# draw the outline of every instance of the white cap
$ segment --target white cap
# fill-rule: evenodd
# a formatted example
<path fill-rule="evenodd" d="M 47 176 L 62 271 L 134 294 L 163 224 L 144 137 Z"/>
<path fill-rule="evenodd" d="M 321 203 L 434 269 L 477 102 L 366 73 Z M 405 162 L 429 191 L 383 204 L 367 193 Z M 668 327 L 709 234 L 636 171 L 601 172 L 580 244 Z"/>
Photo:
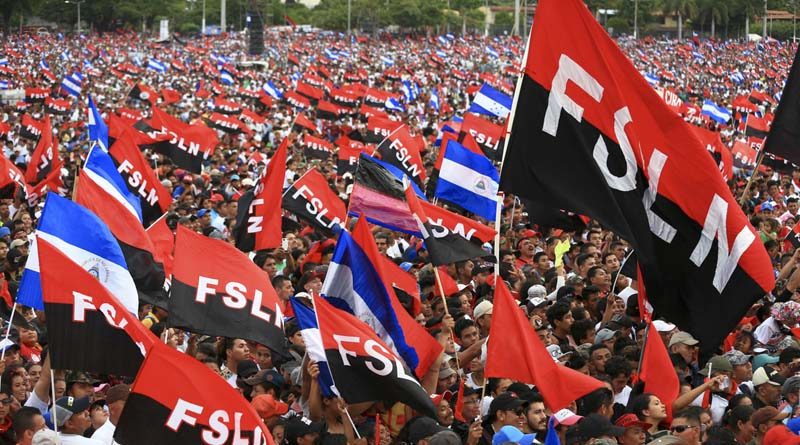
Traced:
<path fill-rule="evenodd" d="M 487 300 L 483 300 L 473 309 L 473 315 L 476 320 L 485 315 L 491 315 L 493 310 L 493 304 Z"/>
<path fill-rule="evenodd" d="M 673 324 L 662 320 L 655 320 L 654 322 L 653 320 L 653 325 L 659 333 L 660 332 L 669 332 L 675 329 L 676 325 Z"/>

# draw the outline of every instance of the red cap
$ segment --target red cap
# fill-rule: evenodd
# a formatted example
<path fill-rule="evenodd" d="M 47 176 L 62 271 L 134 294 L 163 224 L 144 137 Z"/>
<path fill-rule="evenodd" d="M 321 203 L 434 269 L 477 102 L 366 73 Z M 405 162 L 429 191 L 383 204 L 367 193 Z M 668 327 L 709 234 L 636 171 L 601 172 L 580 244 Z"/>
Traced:
<path fill-rule="evenodd" d="M 444 400 L 449 402 L 452 397 L 453 393 L 448 390 L 446 390 L 441 394 L 433 394 L 430 396 L 432 403 L 433 401 L 434 406 L 437 406 Z"/>
<path fill-rule="evenodd" d="M 645 430 L 649 429 L 652 425 L 648 423 L 640 421 L 635 414 L 630 413 L 624 415 L 617 419 L 614 425 L 620 426 L 626 428 L 639 427 Z"/>
<path fill-rule="evenodd" d="M 282 415 L 288 413 L 288 405 L 280 400 L 276 400 L 271 394 L 263 394 L 255 397 L 251 403 L 261 418 L 266 419 L 273 417 Z"/>

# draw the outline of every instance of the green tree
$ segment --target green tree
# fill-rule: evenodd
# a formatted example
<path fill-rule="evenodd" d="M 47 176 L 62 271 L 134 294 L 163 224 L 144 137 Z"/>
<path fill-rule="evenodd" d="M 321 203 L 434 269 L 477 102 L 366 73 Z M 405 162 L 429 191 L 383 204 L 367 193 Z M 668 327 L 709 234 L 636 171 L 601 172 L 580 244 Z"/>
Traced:
<path fill-rule="evenodd" d="M 691 19 L 695 18 L 698 12 L 698 9 L 696 0 L 666 0 L 664 6 L 664 11 L 668 13 L 673 13 L 677 15 L 678 19 L 678 39 L 682 41 L 683 35 L 683 19 Z"/>
<path fill-rule="evenodd" d="M 698 17 L 703 25 L 710 21 L 712 39 L 716 36 L 716 23 L 727 24 L 729 20 L 729 6 L 727 1 L 711 0 L 702 0 L 698 9 Z"/>

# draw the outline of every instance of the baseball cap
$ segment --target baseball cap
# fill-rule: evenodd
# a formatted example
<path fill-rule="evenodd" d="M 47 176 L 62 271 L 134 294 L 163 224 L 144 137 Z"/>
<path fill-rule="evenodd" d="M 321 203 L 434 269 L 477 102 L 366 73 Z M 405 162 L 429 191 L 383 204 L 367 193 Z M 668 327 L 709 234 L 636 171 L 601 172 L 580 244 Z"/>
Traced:
<path fill-rule="evenodd" d="M 204 217 L 209 211 L 206 209 L 200 209 L 196 214 L 197 217 L 200 218 Z"/>
<path fill-rule="evenodd" d="M 582 419 L 578 424 L 567 432 L 568 436 L 573 436 L 585 440 L 593 438 L 599 438 L 603 436 L 611 436 L 616 437 L 621 436 L 625 433 L 625 428 L 613 425 L 607 417 L 597 414 L 590 414 Z"/>
<path fill-rule="evenodd" d="M 88 384 L 93 385 L 99 381 L 90 377 L 87 373 L 80 371 L 70 371 L 66 374 L 66 378 L 65 380 L 67 384 L 76 383 L 84 383 Z"/>
<path fill-rule="evenodd" d="M 755 370 L 769 364 L 773 364 L 778 362 L 780 358 L 765 354 L 758 354 L 753 358 L 753 362 L 752 366 L 754 370 Z"/>
<path fill-rule="evenodd" d="M 774 407 L 770 406 L 766 406 L 758 409 L 751 415 L 751 422 L 754 428 L 758 429 L 759 426 L 775 418 L 780 412 Z"/>
<path fill-rule="evenodd" d="M 663 320 L 655 320 L 654 322 L 653 320 L 653 325 L 659 333 L 660 332 L 669 332 L 675 329 L 677 325 L 670 323 Z"/>
<path fill-rule="evenodd" d="M 255 181 L 252 179 L 248 177 L 241 181 L 241 185 L 247 187 L 253 186 L 255 185 Z"/>
<path fill-rule="evenodd" d="M 454 394 L 450 391 L 446 390 L 443 393 L 439 394 L 434 394 L 430 395 L 431 400 L 435 407 L 441 404 L 442 400 L 448 401 L 449 402 Z"/>
<path fill-rule="evenodd" d="M 510 442 L 522 445 L 531 445 L 535 439 L 536 434 L 523 434 L 518 428 L 508 425 L 503 427 L 496 433 L 494 435 L 492 439 L 492 445 L 501 445 L 505 443 Z"/>
<path fill-rule="evenodd" d="M 306 417 L 298 417 L 293 418 L 287 422 L 285 429 L 285 437 L 289 445 L 297 445 L 297 439 L 309 434 L 317 434 L 321 432 L 323 428 L 323 422 L 315 422 Z"/>
<path fill-rule="evenodd" d="M 58 434 L 54 431 L 49 429 L 43 429 L 36 432 L 33 437 L 31 444 L 34 445 L 54 445 L 61 444 Z"/>
<path fill-rule="evenodd" d="M 649 423 L 641 421 L 636 415 L 632 413 L 628 413 L 620 417 L 616 420 L 615 425 L 625 428 L 639 427 L 645 430 L 649 429 L 652 425 Z"/>
<path fill-rule="evenodd" d="M 553 414 L 555 426 L 560 425 L 572 426 L 573 425 L 580 421 L 584 417 L 574 413 L 574 412 L 568 409 L 563 409 Z"/>
<path fill-rule="evenodd" d="M 767 383 L 774 386 L 782 386 L 786 379 L 779 375 L 777 371 L 770 367 L 765 366 L 760 368 L 753 373 L 752 384 L 756 387 Z"/>
<path fill-rule="evenodd" d="M 18 351 L 20 350 L 20 346 L 17 343 L 7 338 L 0 341 L 0 351 L 6 351 L 10 350 L 15 349 Z"/>
<path fill-rule="evenodd" d="M 452 367 L 445 365 L 440 368 L 439 375 L 438 379 L 444 379 L 449 377 L 455 374 L 456 372 Z"/>
<path fill-rule="evenodd" d="M 419 441 L 432 436 L 437 433 L 446 429 L 438 424 L 437 422 L 430 418 L 426 417 L 420 417 L 412 422 L 409 428 L 409 439 L 412 444 L 415 444 Z"/>
<path fill-rule="evenodd" d="M 700 342 L 687 332 L 681 331 L 672 335 L 669 342 L 669 347 L 678 344 L 682 344 L 690 346 L 695 346 Z"/>
<path fill-rule="evenodd" d="M 493 310 L 493 304 L 487 300 L 483 300 L 474 308 L 473 313 L 474 319 L 477 319 L 485 315 L 491 315 Z"/>
<path fill-rule="evenodd" d="M 594 344 L 599 344 L 609 340 L 613 339 L 617 332 L 608 328 L 604 328 L 596 333 L 595 338 Z"/>
<path fill-rule="evenodd" d="M 563 352 L 558 344 L 554 344 L 546 347 L 547 350 L 550 354 L 554 361 L 558 362 L 561 358 L 567 355 L 571 354 L 571 352 Z"/>
<path fill-rule="evenodd" d="M 752 356 L 743 353 L 743 352 L 734 349 L 723 354 L 729 361 L 732 366 L 737 366 L 744 365 L 749 362 Z"/>
<path fill-rule="evenodd" d="M 271 394 L 262 394 L 253 398 L 251 403 L 261 418 L 266 419 L 273 417 L 282 415 L 287 413 L 289 408 L 287 404 L 280 400 L 276 400 Z"/>
<path fill-rule="evenodd" d="M 708 364 L 706 368 L 710 367 L 712 372 L 714 371 L 733 372 L 733 367 L 728 359 L 724 356 L 714 356 L 709 359 Z"/>
<path fill-rule="evenodd" d="M 535 299 L 544 299 L 547 294 L 546 288 L 543 285 L 535 284 L 528 289 L 527 293 L 529 302 Z"/>
<path fill-rule="evenodd" d="M 25 246 L 29 245 L 29 242 L 25 239 L 15 239 L 10 243 L 9 247 L 9 251 L 11 249 L 17 248 L 21 246 Z"/>
<path fill-rule="evenodd" d="M 107 391 L 105 401 L 107 405 L 111 404 L 118 401 L 126 401 L 131 391 L 130 385 L 122 383 L 124 384 L 119 384 L 112 387 Z"/>
<path fill-rule="evenodd" d="M 56 402 L 56 418 L 58 426 L 63 426 L 70 417 L 88 410 L 91 403 L 90 398 L 87 396 L 80 398 L 76 398 L 69 396 L 60 398 Z"/>
<path fill-rule="evenodd" d="M 495 415 L 499 411 L 511 411 L 515 410 L 523 405 L 525 401 L 519 398 L 514 393 L 504 392 L 493 399 L 489 408 L 489 413 L 490 417 Z"/>
<path fill-rule="evenodd" d="M 278 391 L 285 384 L 284 379 L 280 373 L 273 369 L 268 370 L 262 370 L 250 377 L 243 380 L 247 385 L 254 386 L 260 384 L 265 384 L 274 386 Z"/>
<path fill-rule="evenodd" d="M 231 181 L 240 180 L 240 176 L 238 174 L 234 174 L 230 176 L 230 179 Z"/>
<path fill-rule="evenodd" d="M 258 366 L 253 360 L 243 360 L 238 363 L 236 369 L 236 373 L 239 378 L 246 379 L 253 376 L 259 371 Z"/>
<path fill-rule="evenodd" d="M 2 227 L 0 227 L 0 237 L 5 237 L 10 235 L 11 233 L 9 228 L 4 226 Z"/>

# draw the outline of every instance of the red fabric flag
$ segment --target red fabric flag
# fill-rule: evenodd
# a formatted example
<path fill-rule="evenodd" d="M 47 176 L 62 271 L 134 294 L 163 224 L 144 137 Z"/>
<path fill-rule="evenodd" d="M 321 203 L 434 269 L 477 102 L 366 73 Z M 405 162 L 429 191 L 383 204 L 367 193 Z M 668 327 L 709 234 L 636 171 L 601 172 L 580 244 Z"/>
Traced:
<path fill-rule="evenodd" d="M 445 297 L 453 294 L 459 291 L 457 283 L 447 272 L 447 266 L 439 266 L 439 276 L 445 295 Z M 436 296 L 441 297 L 441 293 L 438 286 L 435 286 L 434 292 Z"/>
<path fill-rule="evenodd" d="M 679 393 L 679 381 L 669 356 L 667 349 L 662 340 L 655 327 L 650 323 L 648 328 L 649 332 L 647 337 L 641 364 L 639 379 L 644 382 L 644 392 L 651 393 L 657 396 L 666 405 L 667 409 L 668 417 L 671 417 L 671 407 L 673 402 L 677 397 Z"/>
<path fill-rule="evenodd" d="M 166 215 L 164 215 L 149 227 L 146 232 L 152 243 L 156 254 L 160 256 L 163 262 L 164 272 L 167 279 L 169 281 L 172 273 L 174 258 L 174 251 L 175 239 L 173 231 L 169 227 L 166 222 Z"/>
<path fill-rule="evenodd" d="M 459 386 L 454 411 L 454 418 L 461 422 L 467 423 L 462 413 L 464 405 L 464 378 L 459 379 Z"/>
<path fill-rule="evenodd" d="M 510 293 L 504 282 L 495 288 L 494 312 L 488 345 L 485 377 L 502 377 L 536 385 L 543 397 L 546 405 L 554 412 L 566 407 L 573 401 L 599 388 L 603 388 L 604 384 L 598 380 L 574 370 L 555 363 L 536 333 Z M 501 341 L 505 338 L 514 339 L 514 341 Z M 673 370 L 671 364 L 668 369 Z"/>

